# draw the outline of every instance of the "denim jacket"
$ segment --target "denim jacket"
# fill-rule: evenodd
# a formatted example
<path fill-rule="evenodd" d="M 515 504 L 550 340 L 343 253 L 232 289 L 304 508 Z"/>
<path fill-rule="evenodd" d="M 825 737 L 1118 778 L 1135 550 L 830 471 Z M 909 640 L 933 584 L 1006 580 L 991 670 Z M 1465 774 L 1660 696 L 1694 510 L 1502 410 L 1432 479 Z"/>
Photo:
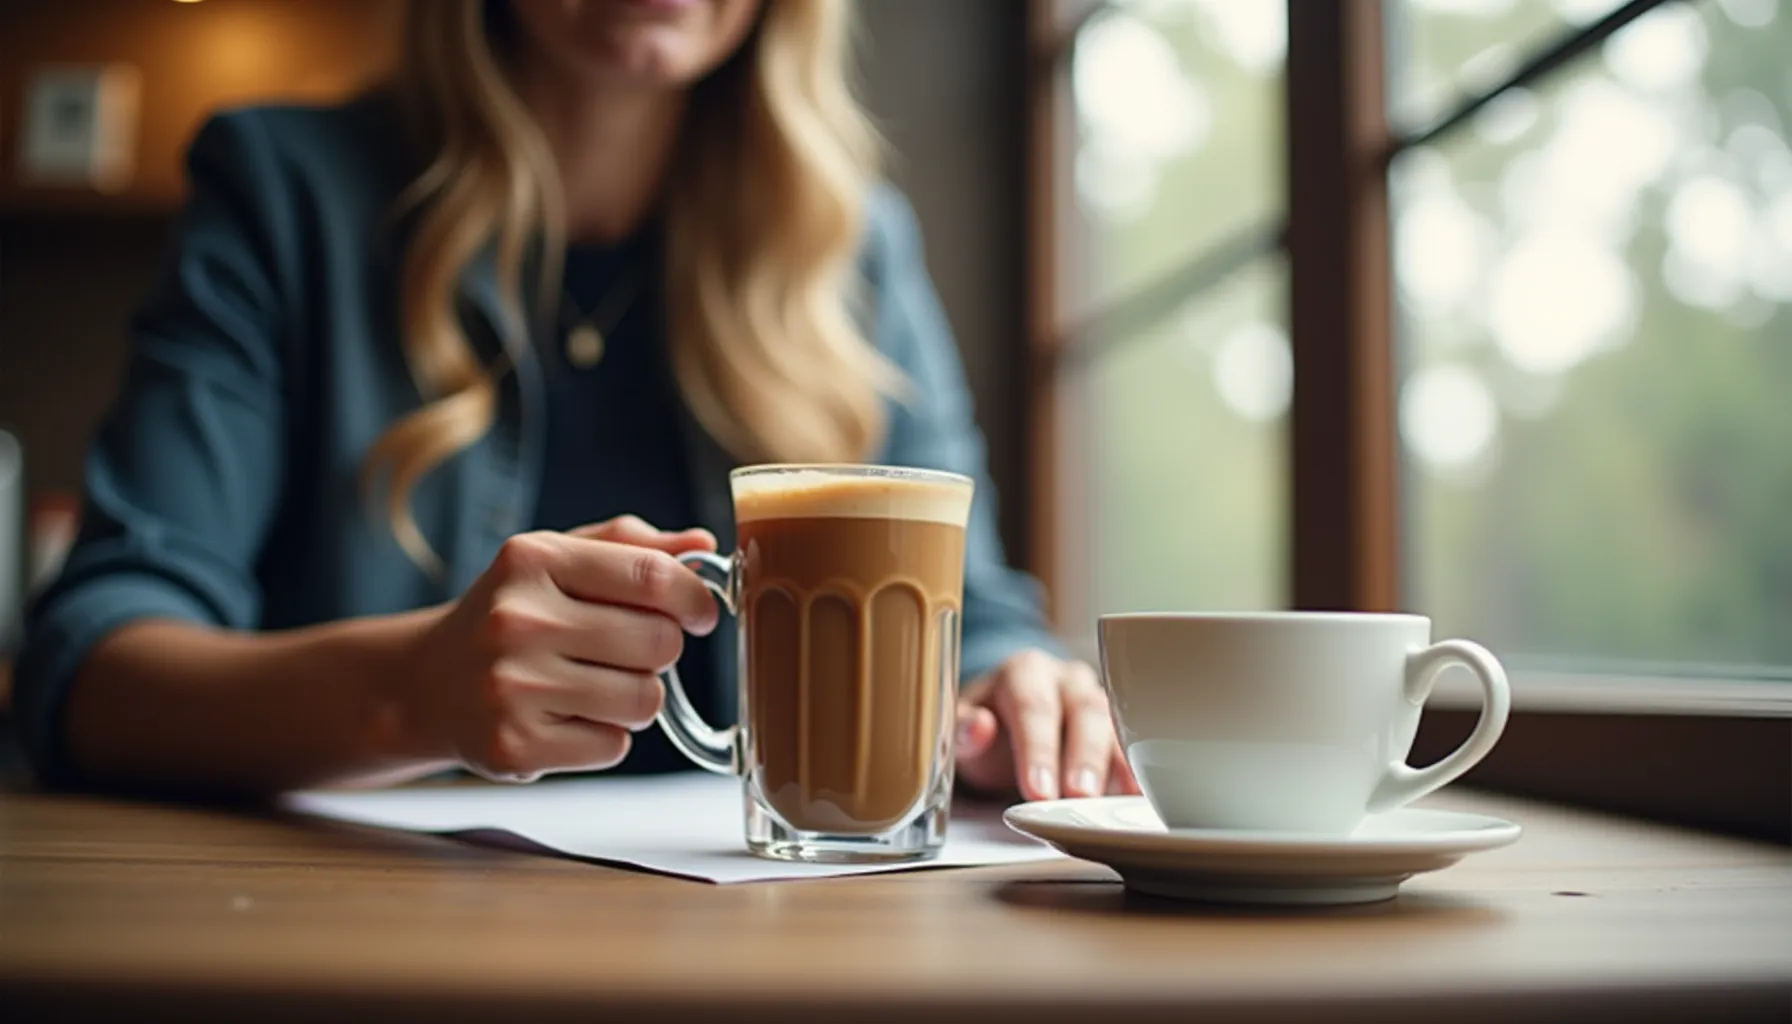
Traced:
<path fill-rule="evenodd" d="M 33 604 L 15 678 L 22 744 L 44 782 L 73 781 L 61 733 L 68 685 L 90 650 L 106 633 L 138 618 L 172 619 L 242 630 L 289 628 L 337 619 L 400 612 L 452 599 L 481 573 L 505 538 L 530 523 L 544 453 L 544 383 L 524 326 L 505 316 L 491 260 L 476 260 L 461 278 L 459 318 L 484 359 L 512 352 L 514 370 L 502 376 L 497 418 L 487 436 L 429 473 L 414 489 L 411 505 L 422 532 L 443 559 L 445 572 L 435 577 L 411 563 L 385 526 L 367 514 L 356 476 L 372 440 L 422 401 L 401 353 L 396 279 L 403 228 L 392 219 L 395 200 L 411 173 L 390 105 L 370 97 L 331 108 L 251 108 L 221 114 L 205 124 L 188 151 L 190 192 L 160 284 L 132 322 L 132 356 L 122 389 L 88 452 L 82 532 L 58 579 Z M 953 470 L 975 478 L 977 489 L 967 540 L 962 669 L 968 679 L 1025 646 L 1055 650 L 1030 580 L 1007 567 L 995 527 L 994 497 L 955 345 L 926 272 L 912 211 L 894 191 L 881 187 L 874 195 L 860 257 L 868 297 L 863 324 L 874 344 L 909 377 L 913 396 L 890 404 L 885 446 L 873 462 Z M 727 474 L 735 462 L 685 413 L 680 437 L 627 438 L 685 456 L 699 520 L 728 548 L 734 538 Z M 715 678 L 731 689 L 733 665 L 725 664 Z"/>

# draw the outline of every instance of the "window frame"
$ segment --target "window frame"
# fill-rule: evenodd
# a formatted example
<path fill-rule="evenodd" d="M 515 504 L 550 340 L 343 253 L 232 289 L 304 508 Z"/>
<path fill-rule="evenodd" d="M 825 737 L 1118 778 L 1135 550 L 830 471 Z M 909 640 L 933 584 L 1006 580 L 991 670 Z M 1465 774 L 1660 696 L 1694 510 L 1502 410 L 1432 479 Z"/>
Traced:
<path fill-rule="evenodd" d="M 1077 271 L 1068 179 L 1075 130 L 1065 67 L 1078 28 L 1109 5 L 1097 0 L 1027 0 L 1028 197 L 1025 410 L 1030 499 L 1029 564 L 1054 595 L 1083 585 L 1078 464 L 1061 456 L 1082 410 L 1066 372 L 1100 355 L 1091 339 L 1114 337 L 1116 327 L 1148 321 L 1259 257 L 1283 250 L 1288 265 L 1290 339 L 1296 370 L 1290 418 L 1289 590 L 1292 608 L 1371 611 L 1399 608 L 1403 586 L 1400 463 L 1394 411 L 1397 359 L 1389 230 L 1388 168 L 1401 151 L 1449 134 L 1506 91 L 1546 78 L 1667 0 L 1630 0 L 1601 18 L 1546 43 L 1503 80 L 1465 98 L 1427 124 L 1401 133 L 1389 121 L 1385 92 L 1389 63 L 1383 0 L 1289 1 L 1284 137 L 1288 155 L 1286 225 L 1266 225 L 1197 254 L 1182 268 L 1078 324 L 1066 316 L 1065 284 Z M 1501 745 L 1464 780 L 1478 787 L 1792 844 L 1792 685 L 1721 679 L 1514 670 L 1514 711 Z M 1478 711 L 1474 697 L 1445 688 L 1427 711 L 1413 755 L 1414 762 L 1433 761 L 1466 735 Z M 1061 626 L 1066 609 L 1054 600 L 1049 609 Z"/>

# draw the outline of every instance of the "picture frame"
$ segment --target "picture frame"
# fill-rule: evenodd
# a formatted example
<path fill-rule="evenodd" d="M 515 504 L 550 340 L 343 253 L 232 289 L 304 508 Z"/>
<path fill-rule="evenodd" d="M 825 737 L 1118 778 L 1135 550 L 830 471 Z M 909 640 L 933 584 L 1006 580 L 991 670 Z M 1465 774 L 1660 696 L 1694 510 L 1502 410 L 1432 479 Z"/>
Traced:
<path fill-rule="evenodd" d="M 138 115 L 141 98 L 141 77 L 135 66 L 124 64 L 44 67 L 31 73 L 25 86 L 18 152 L 20 180 L 29 185 L 88 187 L 107 193 L 126 188 L 135 172 Z"/>

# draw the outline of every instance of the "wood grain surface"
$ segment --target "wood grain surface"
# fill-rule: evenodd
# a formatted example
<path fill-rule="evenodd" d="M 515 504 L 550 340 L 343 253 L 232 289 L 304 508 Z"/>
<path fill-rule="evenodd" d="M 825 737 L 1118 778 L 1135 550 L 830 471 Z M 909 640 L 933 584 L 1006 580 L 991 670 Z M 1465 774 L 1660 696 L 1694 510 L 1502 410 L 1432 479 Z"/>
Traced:
<path fill-rule="evenodd" d="M 1397 900 L 1358 908 L 1282 911 L 1198 907 L 1127 895 L 1106 869 L 1069 860 L 1011 868 L 917 872 L 864 878 L 717 886 L 421 837 L 247 811 L 28 794 L 0 795 L 0 1019 L 608 1019 L 660 1011 L 712 1011 L 733 1020 L 840 1012 L 857 1019 L 953 1018 L 1006 1010 L 1037 1020 L 1086 1018 L 1124 1007 L 1140 1018 L 1285 1019 L 1388 1020 L 1447 1009 L 1450 1019 L 1785 1019 L 1792 1014 L 1792 851 L 1501 799 L 1455 792 L 1429 805 L 1501 814 L 1527 827 L 1522 842 L 1410 882 Z"/>

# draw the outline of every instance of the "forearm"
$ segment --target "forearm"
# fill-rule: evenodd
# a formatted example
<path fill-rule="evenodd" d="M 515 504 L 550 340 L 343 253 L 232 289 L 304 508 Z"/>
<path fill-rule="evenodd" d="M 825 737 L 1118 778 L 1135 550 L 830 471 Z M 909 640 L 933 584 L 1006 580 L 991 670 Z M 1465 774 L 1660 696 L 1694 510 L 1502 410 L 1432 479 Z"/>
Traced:
<path fill-rule="evenodd" d="M 454 766 L 449 754 L 420 737 L 410 718 L 413 663 L 409 653 L 415 637 L 441 612 L 433 610 L 264 634 L 229 632 L 170 621 L 142 621 L 121 628 L 96 646 L 73 683 L 65 719 L 69 751 L 82 774 L 98 785 L 120 788 L 258 795 L 306 787 L 372 785 L 397 782 Z"/>

